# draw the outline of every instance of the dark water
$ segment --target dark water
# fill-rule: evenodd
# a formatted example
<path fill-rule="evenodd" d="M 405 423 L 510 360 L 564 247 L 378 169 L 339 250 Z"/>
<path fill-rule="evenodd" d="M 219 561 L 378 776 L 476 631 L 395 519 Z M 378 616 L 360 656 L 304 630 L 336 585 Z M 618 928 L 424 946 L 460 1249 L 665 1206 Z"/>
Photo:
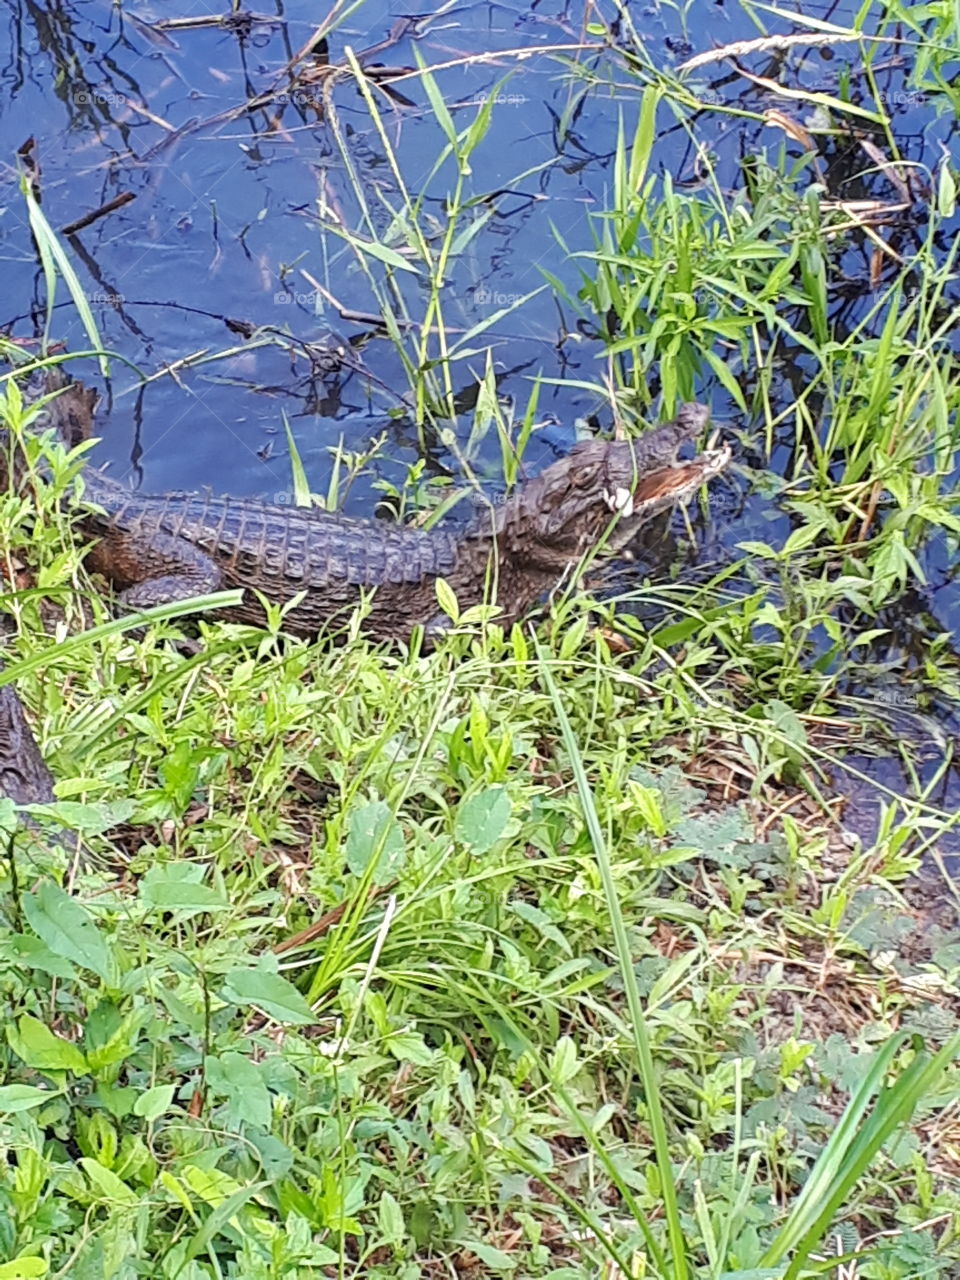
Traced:
<path fill-rule="evenodd" d="M 136 199 L 64 240 L 107 346 L 149 376 L 184 361 L 144 387 L 118 359 L 105 385 L 92 362 L 73 362 L 73 372 L 104 387 L 99 457 L 146 490 L 200 487 L 283 500 L 292 489 L 283 422 L 287 417 L 313 490 L 326 491 L 333 445 L 359 451 L 386 434 L 376 471 L 398 481 L 419 450 L 417 433 L 401 404 L 409 382 L 393 346 L 367 323 L 342 318 L 314 282 L 354 313 L 380 309 L 356 258 L 335 227 L 362 234 L 362 211 L 323 105 L 282 73 L 325 15 L 306 0 L 256 8 L 257 20 L 161 31 L 156 20 L 222 15 L 222 3 L 118 7 L 103 0 L 37 5 L 7 0 L 0 104 L 2 293 L 0 323 L 25 342 L 42 333 L 45 292 L 18 184 L 16 153 L 32 136 L 45 215 L 57 230 L 126 192 Z M 595 9 L 545 0 L 541 3 L 453 4 L 365 60 L 398 68 L 431 65 L 458 130 L 468 126 L 486 95 L 497 94 L 491 130 L 473 157 L 466 191 L 489 218 L 450 266 L 442 300 L 448 329 L 463 331 L 543 284 L 545 267 L 575 296 L 582 268 L 563 251 L 590 251 L 595 242 L 591 219 L 611 205 L 612 163 L 620 113 L 632 134 L 639 85 L 586 27 Z M 452 427 L 461 449 L 469 440 L 471 392 L 490 344 L 500 391 L 524 407 L 537 374 L 566 383 L 542 385 L 538 417 L 556 420 L 531 445 L 526 458 L 534 469 L 573 443 L 578 419 L 610 420 L 594 393 L 574 385 L 603 376 L 602 347 L 577 325 L 577 315 L 548 289 L 473 343 L 478 353 L 455 367 L 465 413 Z M 805 105 L 773 98 L 725 61 L 708 64 L 688 81 L 706 105 L 696 118 L 695 139 L 710 149 L 720 182 L 729 192 L 743 187 L 743 158 L 763 151 L 801 153 L 780 131 L 712 108 L 780 109 L 802 121 Z M 424 196 L 421 223 L 440 227 L 455 174 L 450 163 L 430 177 L 444 141 L 420 79 L 409 75 L 375 98 L 409 192 Z M 755 37 L 759 30 L 738 2 L 628 6 L 652 63 L 670 67 L 712 46 Z M 916 91 L 899 45 L 875 60 L 876 84 L 904 159 L 934 168 L 955 139 L 956 116 L 945 100 Z M 372 227 L 397 249 L 390 219 L 403 203 L 379 133 L 354 82 L 329 90 Z M 834 93 L 849 79 L 855 99 L 873 108 L 857 45 L 825 42 L 789 52 L 784 73 L 755 56 L 744 64 L 804 91 Z M 895 625 L 900 647 L 960 627 L 960 597 L 941 541 L 927 552 L 928 582 Z M 713 506 L 720 544 L 731 550 L 745 535 L 780 544 L 791 530 L 789 518 L 743 483 Z M 372 0 L 358 4 L 321 53 L 335 65 L 386 40 L 398 18 L 420 12 L 415 6 Z M 694 142 L 663 106 L 652 168 L 690 191 L 704 180 Z M 895 198 L 884 175 L 858 176 L 868 164 L 855 144 L 835 143 L 823 157 L 832 194 L 850 198 Z M 846 249 L 837 275 L 855 284 L 832 298 L 833 323 L 843 332 L 868 309 L 871 244 L 863 238 Z M 377 381 L 356 372 L 317 373 L 308 351 L 372 334 L 355 352 Z M 63 284 L 52 334 L 75 351 L 89 346 Z M 748 430 L 721 386 L 708 377 L 698 391 L 719 417 Z M 859 3 L 782 6 L 841 26 L 852 21 Z M 407 272 L 401 281 L 412 318 L 424 315 L 427 281 Z M 458 474 L 455 454 L 435 438 L 426 455 L 428 472 Z M 352 487 L 345 506 L 368 514 L 374 497 L 369 476 Z M 786 397 L 806 376 L 801 357 L 780 372 L 779 393 Z M 493 438 L 477 450 L 476 466 L 492 475 L 497 452 Z M 279 82 L 287 100 L 243 110 Z M 948 706 L 934 706 L 931 714 L 948 733 L 957 729 Z M 907 226 L 902 247 L 908 251 L 923 229 Z M 238 330 L 284 339 L 255 345 Z M 789 441 L 780 441 L 771 465 L 785 464 Z M 878 775 L 895 784 L 896 767 L 877 763 Z M 770 30 L 789 31 L 790 22 L 770 19 Z M 886 7 L 875 4 L 878 30 Z"/>
<path fill-rule="evenodd" d="M 149 373 L 202 349 L 236 354 L 152 383 L 137 404 L 134 375 L 114 363 L 114 401 L 101 418 L 105 455 L 154 490 L 205 483 L 240 494 L 289 492 L 291 476 L 283 445 L 282 414 L 287 413 L 314 489 L 324 491 L 331 444 L 360 449 L 392 424 L 385 414 L 400 405 L 397 396 L 354 378 L 310 380 L 308 361 L 267 345 L 251 350 L 223 321 L 279 327 L 303 344 L 322 340 L 331 327 L 347 338 L 370 327 L 345 323 L 292 263 L 320 282 L 349 309 L 371 312 L 377 303 L 345 242 L 321 224 L 321 203 L 349 230 L 360 225 L 359 209 L 336 145 L 303 91 L 293 90 L 293 101 L 175 136 L 174 130 L 233 108 L 268 88 L 317 25 L 317 6 L 294 2 L 275 25 L 258 25 L 245 37 L 215 29 L 172 32 L 176 47 L 160 46 L 106 3 L 21 11 L 10 21 L 10 44 L 23 52 L 7 71 L 2 148 L 9 161 L 28 135 L 37 135 L 45 213 L 56 228 L 128 190 L 138 199 L 76 236 L 74 257 L 106 344 Z M 559 273 L 575 291 L 579 276 L 556 245 L 549 224 L 573 246 L 589 245 L 587 211 L 601 209 L 606 158 L 614 139 L 615 115 L 609 102 L 583 122 L 592 153 L 557 154 L 554 119 L 569 98 L 558 64 L 541 59 L 522 63 L 502 95 L 493 132 L 478 154 L 473 194 L 512 185 L 520 171 L 547 164 L 514 194 L 498 197 L 498 213 L 457 262 L 444 296 L 446 324 L 462 330 L 543 283 L 540 263 Z M 481 5 L 459 7 L 416 43 L 425 61 L 442 64 L 480 50 L 576 46 L 582 34 L 561 10 Z M 557 308 L 543 297 L 493 335 L 494 352 L 508 370 L 501 387 L 526 401 L 530 375 L 559 373 Z M 354 85 L 335 90 L 336 109 L 375 224 L 382 234 L 400 200 L 377 133 Z M 444 142 L 420 86 L 413 80 L 398 86 L 412 104 L 385 118 L 407 184 L 417 193 Z M 7 321 L 44 296 L 13 173 L 3 194 Z M 437 77 L 461 128 L 515 61 L 508 57 L 501 65 L 459 68 Z M 385 38 L 402 8 L 368 2 L 329 42 L 332 62 Z M 406 390 L 407 379 L 388 341 L 375 340 L 363 350 L 364 362 L 386 386 Z M 585 392 L 547 388 L 540 404 L 566 423 L 595 407 Z M 55 332 L 75 350 L 88 346 L 79 321 L 65 302 Z M 439 218 L 452 177 L 449 167 L 428 189 L 424 219 Z M 393 65 L 413 66 L 412 40 L 406 39 L 380 55 Z M 400 428 L 387 451 L 393 462 L 413 460 Z M 594 372 L 595 351 L 577 352 L 567 373 Z M 411 312 L 422 312 L 425 285 L 410 277 Z M 461 389 L 472 388 L 479 358 L 458 368 Z M 362 485 L 352 499 L 358 511 L 369 507 Z M 134 159 L 159 146 L 164 150 L 144 164 Z M 25 335 L 35 327 L 24 318 L 14 330 Z M 198 11 L 219 14 L 222 6 L 206 4 Z"/>

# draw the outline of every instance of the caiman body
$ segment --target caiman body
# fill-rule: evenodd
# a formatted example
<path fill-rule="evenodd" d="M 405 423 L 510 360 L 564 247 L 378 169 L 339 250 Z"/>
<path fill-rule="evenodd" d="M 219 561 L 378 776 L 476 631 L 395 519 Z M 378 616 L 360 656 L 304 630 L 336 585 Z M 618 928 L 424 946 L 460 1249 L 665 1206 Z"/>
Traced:
<path fill-rule="evenodd" d="M 709 416 L 701 405 L 689 405 L 670 423 L 635 441 L 584 441 L 497 506 L 486 505 L 464 530 L 425 530 L 374 520 L 358 519 L 314 509 L 270 506 L 252 500 L 184 493 L 150 496 L 132 492 L 89 466 L 83 474 L 83 526 L 94 540 L 87 563 L 110 580 L 127 606 L 136 609 L 228 588 L 244 588 L 243 604 L 223 611 L 231 619 L 261 625 L 265 613 L 256 593 L 281 606 L 302 595 L 284 614 L 283 629 L 306 636 L 343 626 L 365 593 L 373 593 L 363 628 L 375 637 L 406 639 L 418 623 L 429 633 L 448 624 L 437 601 L 436 579 L 445 578 L 462 609 L 489 600 L 501 607 L 495 620 L 506 626 L 520 617 L 601 539 L 609 550 L 621 548 L 653 515 L 687 499 L 730 462 L 729 447 L 705 452 L 691 461 L 677 462 L 677 448 L 700 433 Z M 54 428 L 66 443 L 88 436 L 95 394 L 73 382 L 41 409 L 31 429 Z"/>

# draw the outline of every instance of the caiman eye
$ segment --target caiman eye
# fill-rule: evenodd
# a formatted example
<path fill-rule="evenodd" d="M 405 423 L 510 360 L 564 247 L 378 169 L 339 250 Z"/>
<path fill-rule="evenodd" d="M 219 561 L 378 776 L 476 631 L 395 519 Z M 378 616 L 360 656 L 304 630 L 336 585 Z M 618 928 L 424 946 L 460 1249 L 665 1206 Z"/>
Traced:
<path fill-rule="evenodd" d="M 583 463 L 575 468 L 572 473 L 570 479 L 572 485 L 579 488 L 591 487 L 595 485 L 601 474 L 601 465 L 597 463 Z"/>

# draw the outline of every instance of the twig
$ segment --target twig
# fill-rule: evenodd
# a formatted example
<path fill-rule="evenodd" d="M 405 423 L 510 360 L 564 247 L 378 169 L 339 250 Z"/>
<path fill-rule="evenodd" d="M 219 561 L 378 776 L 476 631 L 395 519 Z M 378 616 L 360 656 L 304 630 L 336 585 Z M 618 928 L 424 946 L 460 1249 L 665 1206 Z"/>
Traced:
<path fill-rule="evenodd" d="M 145 107 L 135 102 L 128 98 L 125 103 L 128 109 L 148 119 L 159 127 L 172 134 L 177 132 L 176 128 L 166 120 L 152 112 Z"/>
<path fill-rule="evenodd" d="M 331 927 L 339 922 L 347 910 L 354 903 L 345 900 L 319 918 L 312 924 L 300 932 L 277 943 L 272 948 L 274 953 L 281 954 L 304 946 L 325 934 Z M 371 904 L 383 893 L 393 889 L 398 881 L 394 880 L 387 885 L 372 888 L 369 895 L 367 905 Z"/>
<path fill-rule="evenodd" d="M 321 297 L 336 309 L 340 319 L 348 323 L 365 324 L 384 328 L 384 321 L 382 315 L 357 311 L 346 307 L 305 269 L 301 268 L 300 273 Z M 401 329 L 410 329 L 416 327 L 415 322 L 401 319 L 397 323 Z"/>
<path fill-rule="evenodd" d="M 131 202 L 136 198 L 136 193 L 131 191 L 125 191 L 96 209 L 76 220 L 61 227 L 61 234 L 71 235 L 87 227 L 100 218 L 113 212 Z"/>
<path fill-rule="evenodd" d="M 239 25 L 235 13 L 228 14 L 162 19 L 156 21 L 150 26 L 165 31 L 189 30 L 216 27 L 229 27 Z M 242 22 L 251 26 L 276 25 L 286 25 L 287 19 L 274 15 L 263 15 L 245 12 L 242 16 Z"/>
<path fill-rule="evenodd" d="M 817 46 L 866 41 L 900 43 L 897 37 L 876 37 L 858 33 L 812 33 L 808 34 L 776 35 L 731 43 L 696 55 L 682 63 L 676 69 L 679 74 L 726 58 L 758 52 L 787 50 L 792 47 Z"/>
<path fill-rule="evenodd" d="M 463 56 L 408 71 L 395 77 L 390 83 L 395 83 L 406 79 L 419 78 L 425 73 L 433 75 L 445 70 L 486 64 L 496 66 L 506 59 L 522 62 L 537 57 L 559 53 L 593 52 L 600 53 L 607 50 L 607 45 L 597 42 L 582 41 L 549 45 L 538 48 L 523 46 L 504 50 L 488 51 Z"/>
<path fill-rule="evenodd" d="M 199 126 L 200 122 L 199 117 L 193 117 L 153 146 L 140 158 L 141 163 L 149 162 L 158 157 L 160 153 L 180 140 Z"/>

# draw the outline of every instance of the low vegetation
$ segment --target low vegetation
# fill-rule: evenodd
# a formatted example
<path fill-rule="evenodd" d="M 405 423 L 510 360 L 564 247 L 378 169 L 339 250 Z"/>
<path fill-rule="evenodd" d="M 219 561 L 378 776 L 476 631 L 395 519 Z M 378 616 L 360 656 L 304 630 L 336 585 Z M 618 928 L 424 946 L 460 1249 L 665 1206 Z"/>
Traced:
<path fill-rule="evenodd" d="M 640 420 L 655 369 L 665 409 L 713 376 L 741 410 L 738 484 L 720 492 L 720 517 L 739 517 L 750 488 L 778 507 L 781 523 L 678 581 L 597 602 L 572 592 L 534 625 L 503 631 L 468 616 L 434 654 L 372 648 L 354 626 L 339 644 L 301 641 L 201 618 L 185 646 L 181 606 L 116 620 L 84 572 L 69 513 L 83 458 L 46 446 L 52 473 L 29 494 L 0 493 L 0 560 L 7 583 L 3 681 L 16 680 L 58 784 L 56 802 L 24 816 L 0 799 L 0 977 L 7 1015 L 0 1094 L 0 1280 L 30 1277 L 284 1280 L 311 1276 L 790 1280 L 817 1275 L 882 1280 L 955 1276 L 960 1268 L 957 900 L 949 876 L 935 880 L 940 843 L 957 822 L 936 800 L 952 749 L 929 733 L 928 709 L 956 704 L 957 664 L 950 640 L 928 615 L 916 619 L 921 654 L 893 645 L 896 613 L 922 584 L 931 547 L 954 556 L 960 527 L 953 488 L 960 378 L 951 347 L 953 254 L 938 255 L 939 220 L 954 214 L 950 166 L 933 175 L 927 235 L 912 259 L 888 273 L 866 317 L 842 331 L 829 305 L 850 219 L 811 190 L 811 170 L 771 155 L 747 201 L 713 187 L 685 196 L 646 173 L 658 104 L 683 114 L 689 95 L 646 69 L 635 129 L 622 131 L 613 196 L 576 297 L 549 283 L 605 344 L 608 376 L 595 386 L 622 421 Z M 393 224 L 434 280 L 416 350 L 402 325 L 395 263 L 381 250 L 365 258 L 408 363 L 413 413 L 425 423 L 451 409 L 451 368 L 483 335 L 446 337 L 440 283 L 447 260 L 465 246 L 469 162 L 493 107 L 460 132 L 424 76 L 455 174 L 446 225 L 428 237 L 414 196 Z M 489 366 L 476 411 L 476 432 L 498 431 L 509 478 L 535 418 L 536 394 L 513 422 L 497 401 Z M 869 752 L 901 752 L 916 788 L 871 785 Z M 803 349 L 810 376 L 798 395 L 777 384 L 786 347 Z M 874 824 L 845 821 L 859 797 L 879 799 Z M 16 434 L 25 415 L 6 375 L 5 421 Z"/>

